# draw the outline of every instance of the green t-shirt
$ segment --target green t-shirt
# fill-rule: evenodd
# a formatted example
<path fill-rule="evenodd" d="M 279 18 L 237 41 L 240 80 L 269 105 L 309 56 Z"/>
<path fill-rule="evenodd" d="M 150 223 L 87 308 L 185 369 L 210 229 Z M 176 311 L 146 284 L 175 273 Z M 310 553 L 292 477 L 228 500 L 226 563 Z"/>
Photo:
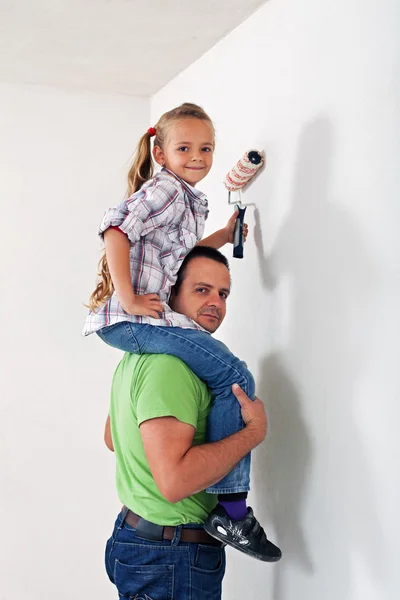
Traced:
<path fill-rule="evenodd" d="M 122 503 L 133 511 L 149 521 L 162 525 L 174 525 L 190 523 L 202 523 L 217 503 L 216 495 L 200 492 L 173 504 L 167 501 L 158 490 L 146 459 L 139 427 L 141 423 L 151 418 L 172 416 L 196 428 L 193 445 L 205 444 L 206 421 L 211 405 L 212 397 L 206 385 L 179 359 L 173 356 L 157 354 L 151 355 L 137 355 L 126 353 L 116 369 L 112 385 L 110 415 L 112 436 L 116 459 L 116 479 L 118 495 Z"/>

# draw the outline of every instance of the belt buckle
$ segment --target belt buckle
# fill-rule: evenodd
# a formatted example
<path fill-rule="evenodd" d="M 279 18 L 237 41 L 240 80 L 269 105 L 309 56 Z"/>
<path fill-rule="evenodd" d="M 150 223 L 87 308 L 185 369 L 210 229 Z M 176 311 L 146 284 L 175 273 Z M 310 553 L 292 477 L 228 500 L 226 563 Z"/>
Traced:
<path fill-rule="evenodd" d="M 153 541 L 163 541 L 163 526 L 158 525 L 154 523 L 148 521 L 141 517 L 140 517 L 136 527 L 136 537 Z"/>

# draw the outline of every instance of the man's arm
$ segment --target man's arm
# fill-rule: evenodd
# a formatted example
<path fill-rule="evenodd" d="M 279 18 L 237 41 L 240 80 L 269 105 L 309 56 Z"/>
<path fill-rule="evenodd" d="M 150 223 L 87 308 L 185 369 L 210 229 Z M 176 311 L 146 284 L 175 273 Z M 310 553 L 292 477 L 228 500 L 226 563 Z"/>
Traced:
<path fill-rule="evenodd" d="M 161 494 L 171 503 L 177 502 L 214 484 L 223 478 L 243 458 L 265 438 L 267 427 L 267 422 L 264 407 L 260 400 L 251 401 L 238 386 L 234 386 L 233 390 L 242 408 L 242 415 L 246 425 L 242 430 L 217 442 L 196 446 L 192 445 L 195 430 L 193 426 L 182 422 L 173 417 L 154 418 L 143 422 L 140 427 L 145 453 L 156 484 Z"/>
<path fill-rule="evenodd" d="M 114 451 L 114 448 L 112 440 L 110 425 L 110 416 L 108 415 L 106 422 L 104 434 L 104 439 L 105 443 L 109 450 Z"/>

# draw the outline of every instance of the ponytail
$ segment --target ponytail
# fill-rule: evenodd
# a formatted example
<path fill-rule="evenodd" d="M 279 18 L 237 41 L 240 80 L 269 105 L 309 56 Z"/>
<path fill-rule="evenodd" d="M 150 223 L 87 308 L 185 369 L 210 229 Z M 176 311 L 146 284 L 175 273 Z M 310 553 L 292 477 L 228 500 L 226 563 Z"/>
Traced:
<path fill-rule="evenodd" d="M 151 152 L 151 136 L 149 132 L 146 132 L 140 139 L 135 154 L 134 159 L 128 174 L 128 190 L 127 195 L 130 196 L 141 188 L 144 183 L 152 178 L 153 174 L 153 164 Z"/>
<path fill-rule="evenodd" d="M 90 297 L 88 307 L 91 311 L 95 311 L 103 305 L 113 295 L 114 289 L 106 257 L 105 251 L 103 251 L 103 255 L 98 264 L 98 275 L 99 279 L 95 289 Z"/>

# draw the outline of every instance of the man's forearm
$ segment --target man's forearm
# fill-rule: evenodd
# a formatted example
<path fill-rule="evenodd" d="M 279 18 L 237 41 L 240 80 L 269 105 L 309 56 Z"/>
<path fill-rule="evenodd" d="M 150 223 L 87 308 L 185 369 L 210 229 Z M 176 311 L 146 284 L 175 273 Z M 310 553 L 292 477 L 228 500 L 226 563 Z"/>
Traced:
<path fill-rule="evenodd" d="M 184 498 L 207 488 L 220 480 L 255 447 L 261 442 L 256 432 L 250 427 L 246 427 L 240 431 L 217 442 L 191 447 L 186 453 L 171 474 L 168 486 L 169 491 L 168 495 L 171 502 L 176 502 Z"/>

